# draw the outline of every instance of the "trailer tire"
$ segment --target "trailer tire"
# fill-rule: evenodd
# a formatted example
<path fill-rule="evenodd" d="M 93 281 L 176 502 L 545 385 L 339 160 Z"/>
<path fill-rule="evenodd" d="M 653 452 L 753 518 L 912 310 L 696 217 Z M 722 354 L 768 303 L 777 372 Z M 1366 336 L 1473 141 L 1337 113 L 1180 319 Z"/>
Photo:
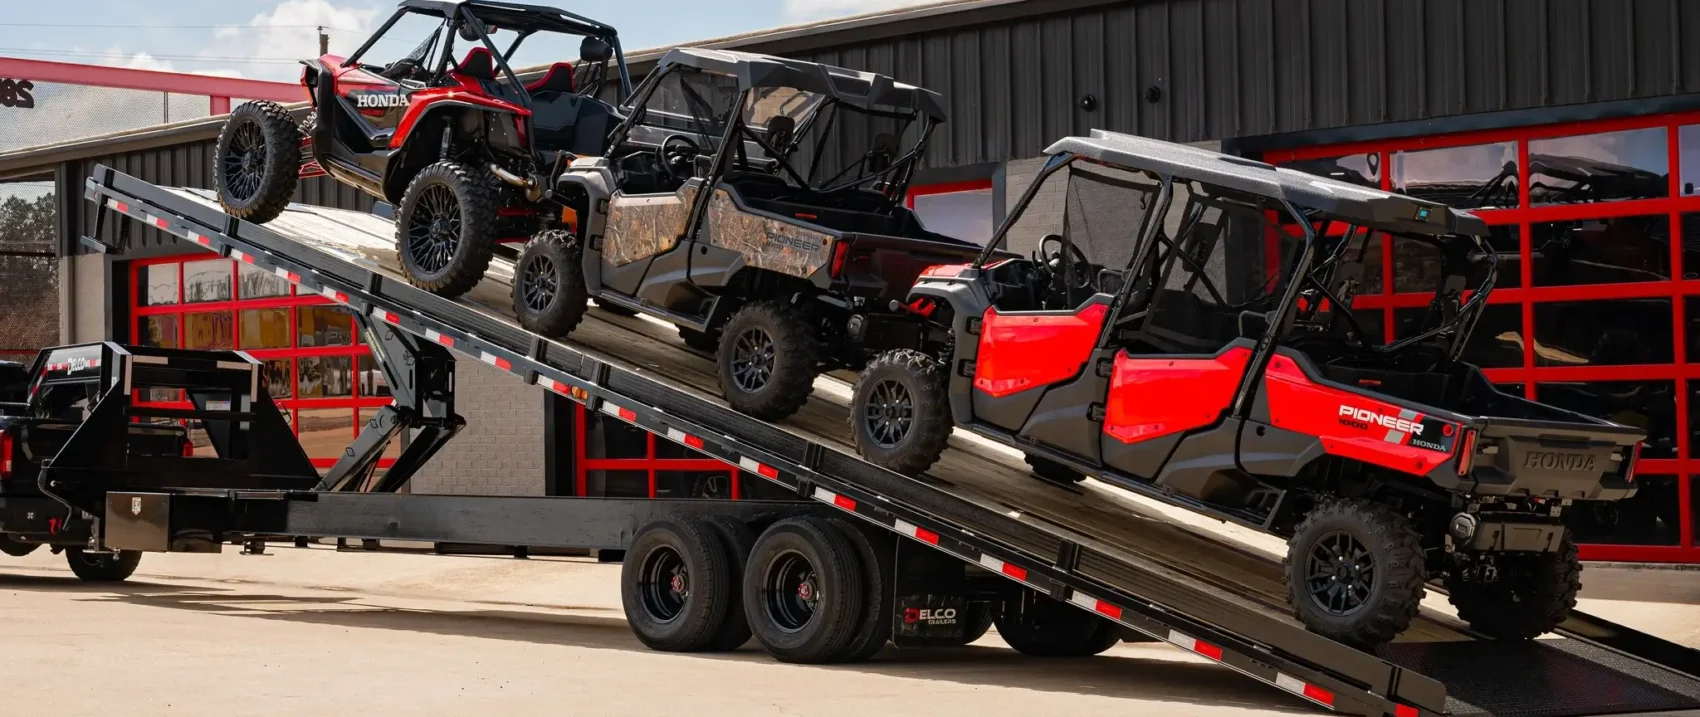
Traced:
<path fill-rule="evenodd" d="M 830 523 L 818 518 L 803 517 L 783 520 L 769 527 L 756 541 L 743 582 L 745 610 L 756 639 L 774 658 L 787 663 L 824 664 L 843 660 L 859 631 L 866 594 L 862 567 L 851 539 Z"/>
<path fill-rule="evenodd" d="M 718 351 L 721 339 L 721 332 L 705 332 L 683 326 L 677 328 L 681 341 L 689 348 L 706 353 L 714 354 Z"/>
<path fill-rule="evenodd" d="M 685 518 L 662 518 L 641 529 L 626 552 L 621 575 L 622 604 L 629 624 L 638 639 L 653 650 L 673 652 L 689 652 L 709 649 L 725 627 L 737 584 L 731 579 L 732 568 L 724 540 L 712 525 L 700 520 Z"/>
<path fill-rule="evenodd" d="M 636 316 L 639 312 L 621 305 L 615 304 L 611 302 L 605 302 L 598 300 L 593 300 L 597 308 L 601 311 L 615 316 L 626 317 Z"/>
<path fill-rule="evenodd" d="M 1082 473 L 1059 462 L 1039 456 L 1027 454 L 1024 461 L 1030 466 L 1031 473 L 1036 477 L 1046 481 L 1067 485 L 1082 482 L 1086 476 Z"/>
<path fill-rule="evenodd" d="M 851 663 L 864 662 L 880 652 L 891 639 L 895 599 L 893 592 L 894 570 L 891 557 L 894 548 L 888 536 L 871 532 L 847 520 L 840 518 L 832 518 L 828 521 L 845 534 L 858 553 L 866 589 L 863 614 L 855 637 L 847 648 L 842 662 Z"/>
<path fill-rule="evenodd" d="M 437 295 L 452 298 L 465 294 L 482 280 L 494 253 L 499 194 L 485 175 L 462 163 L 444 160 L 425 167 L 409 183 L 396 210 L 397 250 L 403 273 L 411 284 Z"/>
<path fill-rule="evenodd" d="M 726 516 L 711 516 L 707 520 L 723 541 L 727 551 L 729 568 L 728 577 L 731 588 L 727 593 L 731 598 L 726 618 L 721 629 L 710 642 L 708 649 L 716 651 L 729 651 L 739 649 L 750 640 L 753 635 L 744 609 L 742 585 L 743 578 L 755 541 L 755 535 L 745 522 Z"/>
<path fill-rule="evenodd" d="M 39 543 L 31 543 L 22 541 L 10 535 L 0 535 L 0 553 L 14 557 L 24 557 L 29 555 L 42 545 Z"/>
<path fill-rule="evenodd" d="M 1421 539 L 1408 519 L 1388 505 L 1360 499 L 1330 501 L 1310 510 L 1289 541 L 1283 575 L 1296 616 L 1312 631 L 1340 642 L 1362 648 L 1373 648 L 1386 643 L 1405 630 L 1417 615 L 1424 592 L 1426 565 Z M 1338 596 L 1360 590 L 1364 593 L 1356 607 Z M 1306 586 L 1312 583 L 1329 593 L 1315 596 Z M 1343 600 L 1338 608 L 1323 604 L 1323 600 Z M 1341 593 L 1333 592 L 1341 577 L 1346 581 Z M 1361 556 L 1342 561 L 1343 554 L 1361 552 Z M 1364 572 L 1370 575 L 1367 586 L 1362 583 Z"/>
<path fill-rule="evenodd" d="M 999 634 L 1010 647 L 1026 655 L 1038 657 L 1087 657 L 1102 653 L 1120 642 L 1120 629 L 1116 624 L 1104 618 L 1024 588 L 1020 599 L 1007 601 L 994 618 Z"/>
<path fill-rule="evenodd" d="M 1499 556 L 1499 579 L 1489 584 L 1461 580 L 1449 575 L 1445 581 L 1451 603 L 1457 610 L 1458 616 L 1477 630 L 1497 639 L 1530 640 L 1550 632 L 1563 622 L 1576 604 L 1582 567 L 1577 547 L 1566 529 L 1558 552 Z"/>
<path fill-rule="evenodd" d="M 229 114 L 217 138 L 213 172 L 217 197 L 224 212 L 234 217 L 257 224 L 271 221 L 283 212 L 295 194 L 301 163 L 301 131 L 289 112 L 276 102 L 253 101 L 242 104 Z"/>
<path fill-rule="evenodd" d="M 967 607 L 967 621 L 962 645 L 967 646 L 983 638 L 993 626 L 997 612 L 995 603 L 970 603 Z"/>
<path fill-rule="evenodd" d="M 515 260 L 512 296 L 515 314 L 524 328 L 551 338 L 566 338 L 582 321 L 586 313 L 589 297 L 582 271 L 582 250 L 578 238 L 564 230 L 546 230 L 529 239 Z"/>
<path fill-rule="evenodd" d="M 903 349 L 883 353 L 871 360 L 858 376 L 849 412 L 853 439 L 860 455 L 875 464 L 900 473 L 918 475 L 930 469 L 942 456 L 954 427 L 947 396 L 948 377 L 943 367 L 934 359 L 918 351 Z"/>
<path fill-rule="evenodd" d="M 725 399 L 735 410 L 765 421 L 779 421 L 797 413 L 813 390 L 813 383 L 818 374 L 820 349 L 818 337 L 803 310 L 784 301 L 768 300 L 748 304 L 736 312 L 722 329 L 717 352 L 720 388 Z"/>
<path fill-rule="evenodd" d="M 131 576 L 137 568 L 142 554 L 138 551 L 120 551 L 110 554 L 84 552 L 81 548 L 71 547 L 64 550 L 69 568 L 80 579 L 87 582 L 122 582 Z"/>

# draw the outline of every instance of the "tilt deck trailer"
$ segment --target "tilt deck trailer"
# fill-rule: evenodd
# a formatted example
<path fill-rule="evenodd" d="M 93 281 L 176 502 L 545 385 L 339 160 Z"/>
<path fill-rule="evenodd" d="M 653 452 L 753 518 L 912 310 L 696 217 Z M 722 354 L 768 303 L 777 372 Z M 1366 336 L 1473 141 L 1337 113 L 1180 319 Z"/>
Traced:
<path fill-rule="evenodd" d="M 913 624 L 916 593 L 959 591 L 917 578 L 953 558 L 974 599 L 985 599 L 982 580 L 1005 586 L 1002 600 L 1070 606 L 1147 637 L 1163 640 L 1329 710 L 1364 715 L 1535 715 L 1648 714 L 1700 708 L 1700 653 L 1658 638 L 1576 612 L 1549 640 L 1491 642 L 1449 616 L 1425 610 L 1402 638 L 1370 655 L 1303 630 L 1285 604 L 1279 561 L 1181 527 L 1131 503 L 1030 479 L 1017 461 L 964 442 L 924 479 L 907 478 L 863 462 L 847 444 L 844 407 L 818 398 L 785 427 L 757 421 L 690 387 L 712 385 L 713 363 L 626 320 L 588 321 L 566 345 L 526 331 L 503 308 L 510 304 L 500 270 L 467 295 L 453 301 L 415 289 L 398 278 L 390 223 L 369 214 L 297 206 L 263 227 L 224 216 L 206 191 L 161 188 L 100 166 L 87 186 L 86 197 L 102 206 L 91 246 L 121 250 L 135 219 L 230 258 L 252 264 L 354 309 L 397 398 L 316 489 L 112 490 L 88 512 L 103 514 L 108 548 L 166 550 L 176 535 L 211 531 L 223 542 L 301 536 L 627 550 L 627 571 L 652 519 L 727 521 L 753 526 L 851 518 L 875 536 L 899 535 L 887 559 L 870 559 L 863 584 L 890 588 L 891 600 L 876 600 L 898 645 L 926 643 Z M 511 373 L 596 411 L 696 449 L 796 494 L 798 502 L 682 501 L 401 495 L 395 491 L 457 431 L 449 348 Z M 423 431 L 381 481 L 368 480 L 387 439 L 406 429 Z M 117 246 L 102 243 L 101 223 L 119 221 Z M 627 607 L 658 596 L 648 591 L 624 595 Z M 1013 646 L 1023 631 L 999 627 Z M 798 585 L 807 599 L 813 576 Z"/>

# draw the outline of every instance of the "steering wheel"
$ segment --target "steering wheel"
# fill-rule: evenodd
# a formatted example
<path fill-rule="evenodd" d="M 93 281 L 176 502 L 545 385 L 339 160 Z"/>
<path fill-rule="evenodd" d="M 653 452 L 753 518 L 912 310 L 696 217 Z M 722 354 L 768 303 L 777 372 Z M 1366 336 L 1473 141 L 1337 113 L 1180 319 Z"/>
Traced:
<path fill-rule="evenodd" d="M 693 172 L 695 160 L 700 154 L 699 148 L 692 139 L 682 134 L 674 134 L 667 137 L 657 149 L 657 155 L 662 167 L 673 180 L 689 179 Z"/>
<path fill-rule="evenodd" d="M 1089 276 L 1091 264 L 1080 248 L 1057 234 L 1048 234 L 1040 241 L 1037 262 L 1048 269 L 1053 281 L 1062 289 L 1080 289 L 1092 285 L 1093 277 Z M 1075 278 L 1075 282 L 1071 285 L 1064 284 L 1071 273 Z M 1073 264 L 1068 270 L 1064 270 L 1065 260 Z M 1055 251 L 1048 248 L 1053 242 L 1057 245 Z M 1064 258 L 1065 249 L 1070 256 Z"/>

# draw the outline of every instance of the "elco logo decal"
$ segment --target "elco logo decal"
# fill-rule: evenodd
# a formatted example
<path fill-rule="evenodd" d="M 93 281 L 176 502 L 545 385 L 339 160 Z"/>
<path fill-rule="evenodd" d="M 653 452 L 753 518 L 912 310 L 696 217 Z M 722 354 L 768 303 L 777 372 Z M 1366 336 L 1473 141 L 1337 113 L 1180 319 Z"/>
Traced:
<path fill-rule="evenodd" d="M 365 94 L 354 97 L 357 108 L 392 108 L 405 106 L 409 99 L 401 94 Z"/>
<path fill-rule="evenodd" d="M 1357 408 L 1341 404 L 1339 408 L 1339 416 L 1364 424 L 1377 425 L 1400 432 L 1416 435 L 1421 435 L 1423 431 L 1423 426 L 1409 420 L 1379 413 L 1373 410 Z"/>
<path fill-rule="evenodd" d="M 957 615 L 957 609 L 950 608 L 926 609 L 908 608 L 905 612 L 905 622 L 912 624 L 922 622 L 929 624 L 949 624 L 954 623 Z"/>

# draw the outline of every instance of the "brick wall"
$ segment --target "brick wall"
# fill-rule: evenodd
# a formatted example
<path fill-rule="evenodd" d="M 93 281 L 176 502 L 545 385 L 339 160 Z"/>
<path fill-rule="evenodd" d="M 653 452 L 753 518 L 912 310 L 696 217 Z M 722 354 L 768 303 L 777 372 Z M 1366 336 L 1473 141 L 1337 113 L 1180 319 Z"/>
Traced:
<path fill-rule="evenodd" d="M 457 354 L 456 375 L 456 409 L 466 420 L 468 425 L 411 479 L 411 493 L 496 495 L 543 495 L 545 491 L 544 466 L 544 393 L 539 387 L 526 385 L 519 377 Z"/>

